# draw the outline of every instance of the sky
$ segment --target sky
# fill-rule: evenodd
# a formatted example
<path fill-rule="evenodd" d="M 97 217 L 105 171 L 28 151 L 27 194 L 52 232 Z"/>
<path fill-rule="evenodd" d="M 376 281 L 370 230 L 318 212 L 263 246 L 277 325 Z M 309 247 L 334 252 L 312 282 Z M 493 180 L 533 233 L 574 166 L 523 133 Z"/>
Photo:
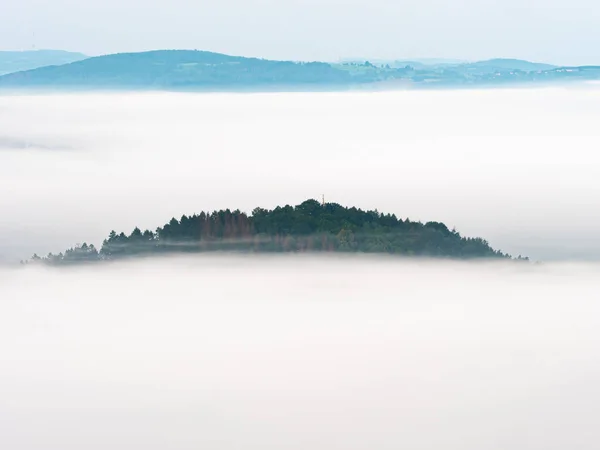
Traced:
<path fill-rule="evenodd" d="M 145 0 L 108 0 L 91 2 L 78 0 L 21 0 L 0 2 L 0 50 L 63 49 L 94 55 L 117 52 L 172 48 L 208 50 L 238 55 L 282 59 L 334 61 L 343 58 L 452 58 L 475 60 L 497 57 L 511 57 L 565 65 L 600 64 L 600 3 L 596 0 L 421 0 L 239 0 L 177 0 L 149 2 Z"/>

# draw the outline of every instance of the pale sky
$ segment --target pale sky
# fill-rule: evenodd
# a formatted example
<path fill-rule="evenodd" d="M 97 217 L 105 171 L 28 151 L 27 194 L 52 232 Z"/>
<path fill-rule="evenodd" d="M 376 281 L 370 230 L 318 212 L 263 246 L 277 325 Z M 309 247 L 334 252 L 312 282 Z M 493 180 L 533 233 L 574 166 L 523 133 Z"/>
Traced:
<path fill-rule="evenodd" d="M 317 60 L 335 60 L 346 57 L 391 58 L 437 57 L 473 60 L 495 57 L 511 57 L 561 64 L 600 64 L 600 2 L 596 0 L 269 0 L 108 0 L 89 2 L 81 0 L 0 0 L 0 50 L 15 50 L 48 48 L 78 51 L 93 55 L 114 52 L 172 48 L 202 49 L 238 55 L 282 59 Z"/>

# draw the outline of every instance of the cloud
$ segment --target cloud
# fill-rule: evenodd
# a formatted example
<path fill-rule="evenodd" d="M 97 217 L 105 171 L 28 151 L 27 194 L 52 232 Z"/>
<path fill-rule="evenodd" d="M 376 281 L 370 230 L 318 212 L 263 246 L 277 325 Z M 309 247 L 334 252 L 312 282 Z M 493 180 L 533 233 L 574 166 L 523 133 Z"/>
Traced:
<path fill-rule="evenodd" d="M 46 143 L 42 143 L 31 141 L 27 139 L 7 137 L 0 136 L 0 150 L 30 150 L 34 149 L 49 150 L 69 150 L 70 148 L 65 146 L 57 145 L 51 145 Z"/>
<path fill-rule="evenodd" d="M 599 287 L 596 265 L 549 264 L 537 265 L 414 262 L 383 258 L 201 256 L 194 258 L 161 259 L 70 270 L 0 269 L 0 387 L 1 446 L 16 450 L 102 448 L 188 449 L 206 447 L 222 450 L 237 448 L 325 448 L 503 449 L 561 449 L 576 441 L 578 448 L 593 448 L 600 437 L 594 424 L 600 399 L 597 389 Z"/>
<path fill-rule="evenodd" d="M 524 254 L 536 259 L 597 259 L 600 252 L 597 236 L 600 220 L 596 205 L 600 189 L 597 122 L 599 89 L 559 89 L 366 93 L 208 94 L 131 93 L 5 96 L 1 101 L 0 122 L 6 130 L 3 143 L 19 147 L 30 141 L 40 148 L 62 148 L 70 151 L 4 151 L 0 153 L 0 257 L 14 261 L 36 253 L 58 252 L 80 241 L 100 244 L 112 229 L 129 232 L 135 227 L 155 229 L 174 216 L 228 207 L 249 212 L 256 206 L 270 207 L 324 196 L 329 201 L 392 213 L 411 220 L 440 221 L 468 236 L 483 236 L 495 247 L 512 254 Z"/>

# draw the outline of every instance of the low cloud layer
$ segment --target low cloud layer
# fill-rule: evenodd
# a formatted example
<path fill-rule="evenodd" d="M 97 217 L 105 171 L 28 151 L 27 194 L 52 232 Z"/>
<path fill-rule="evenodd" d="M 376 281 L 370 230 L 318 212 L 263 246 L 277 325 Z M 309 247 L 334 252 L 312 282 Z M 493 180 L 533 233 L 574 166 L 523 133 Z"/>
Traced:
<path fill-rule="evenodd" d="M 340 257 L 199 255 L 193 258 L 165 258 L 64 269 L 0 266 L 0 447 L 13 450 L 146 449 L 368 449 L 531 450 L 594 449 L 600 437 L 596 424 L 600 411 L 598 326 L 600 287 L 597 264 L 448 263 L 353 256 Z M 404 218 L 442 221 L 466 235 L 485 236 L 495 248 L 540 259 L 597 259 L 600 254 L 598 200 L 600 189 L 598 149 L 599 89 L 501 91 L 227 95 L 151 94 L 0 96 L 0 261 L 11 262 L 35 252 L 59 251 L 78 242 L 100 243 L 111 229 L 154 228 L 173 217 L 209 209 L 271 207 L 325 194 L 326 200 L 393 213 Z"/>
<path fill-rule="evenodd" d="M 34 268 L 0 270 L 0 447 L 14 450 L 55 449 L 218 449 L 396 449 L 549 450 L 569 448 L 593 449 L 600 438 L 595 422 L 600 412 L 598 326 L 600 286 L 595 265 L 547 265 L 402 262 L 395 259 L 285 257 L 255 258 L 214 256 L 111 264 L 70 270 Z"/>
<path fill-rule="evenodd" d="M 393 213 L 406 219 L 443 221 L 467 235 L 484 237 L 501 250 L 538 259 L 597 259 L 600 251 L 597 233 L 600 223 L 597 201 L 600 190 L 600 171 L 598 126 L 600 89 L 561 89 L 419 92 L 217 95 L 152 93 L 41 95 L 16 95 L 0 97 L 0 193 L 0 259 L 14 261 L 37 253 L 57 252 L 78 242 L 100 243 L 111 229 L 129 232 L 136 226 L 152 229 L 175 217 L 208 209 L 270 207 L 325 196 L 325 200 Z"/>

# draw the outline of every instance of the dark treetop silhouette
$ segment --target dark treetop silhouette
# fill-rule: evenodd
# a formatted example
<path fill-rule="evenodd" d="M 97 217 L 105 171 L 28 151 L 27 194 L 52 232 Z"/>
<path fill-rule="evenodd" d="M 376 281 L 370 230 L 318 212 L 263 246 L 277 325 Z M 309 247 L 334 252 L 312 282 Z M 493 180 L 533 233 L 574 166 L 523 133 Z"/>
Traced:
<path fill-rule="evenodd" d="M 484 239 L 462 237 L 459 233 L 438 222 L 422 223 L 399 219 L 394 215 L 345 207 L 335 203 L 320 203 L 315 200 L 308 200 L 294 207 L 288 205 L 270 210 L 256 207 L 250 216 L 238 210 L 223 210 L 174 218 L 154 232 L 136 228 L 128 235 L 112 231 L 98 251 L 95 246 L 84 243 L 57 255 L 50 254 L 44 258 L 34 255 L 31 262 L 42 262 L 50 264 L 66 264 L 94 262 L 169 253 L 192 253 L 212 251 L 257 252 L 348 252 L 385 253 L 397 255 L 463 259 L 484 258 L 511 258 L 511 256 L 494 249 Z"/>

